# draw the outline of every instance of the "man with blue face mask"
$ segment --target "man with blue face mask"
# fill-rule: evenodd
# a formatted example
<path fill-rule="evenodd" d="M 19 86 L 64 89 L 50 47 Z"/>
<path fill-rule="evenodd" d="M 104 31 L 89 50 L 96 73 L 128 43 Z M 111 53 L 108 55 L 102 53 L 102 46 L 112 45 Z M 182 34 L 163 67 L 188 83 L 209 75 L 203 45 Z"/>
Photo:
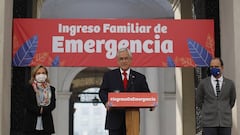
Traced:
<path fill-rule="evenodd" d="M 196 94 L 196 103 L 201 109 L 201 116 L 202 114 L 201 123 L 203 130 L 203 135 L 231 135 L 232 119 L 232 109 L 235 103 L 236 96 L 236 92 L 235 85 L 233 81 L 223 76 L 223 61 L 219 58 L 213 58 L 210 63 L 210 70 L 211 76 L 201 80 L 198 86 Z"/>

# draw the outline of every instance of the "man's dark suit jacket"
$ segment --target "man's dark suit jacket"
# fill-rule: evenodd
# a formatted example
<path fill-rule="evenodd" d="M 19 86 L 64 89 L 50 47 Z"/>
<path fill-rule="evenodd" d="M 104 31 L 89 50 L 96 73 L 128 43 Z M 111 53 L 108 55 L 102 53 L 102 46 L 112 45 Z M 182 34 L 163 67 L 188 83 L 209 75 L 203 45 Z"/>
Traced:
<path fill-rule="evenodd" d="M 101 101 L 105 104 L 107 103 L 108 97 L 108 92 L 112 92 L 116 91 L 123 92 L 150 92 L 146 79 L 144 75 L 137 72 L 133 70 L 130 70 L 130 73 L 128 83 L 127 90 L 124 90 L 121 72 L 120 73 L 120 69 L 116 69 L 105 73 L 103 79 L 102 85 L 101 85 L 99 94 Z M 119 129 L 125 121 L 125 110 L 123 109 L 111 109 L 107 111 L 105 127 L 107 129 Z"/>
<path fill-rule="evenodd" d="M 236 92 L 234 82 L 224 77 L 219 97 L 216 97 L 215 92 L 214 94 L 214 89 L 211 82 L 211 77 L 207 77 L 201 81 L 198 87 L 196 94 L 196 104 L 201 108 L 202 112 L 202 126 L 205 127 L 231 127 L 232 125 L 232 107 L 234 106 L 236 97 Z"/>
<path fill-rule="evenodd" d="M 48 106 L 44 106 L 43 108 L 43 112 L 44 113 L 40 114 L 40 108 L 42 108 L 37 105 L 36 96 L 36 94 L 32 86 L 31 85 L 27 85 L 25 91 L 25 103 L 26 111 L 24 117 L 23 127 L 23 131 L 27 133 L 33 133 L 35 130 L 38 116 L 42 116 L 43 126 L 45 132 L 48 133 L 55 133 L 53 120 L 52 116 L 52 112 L 55 108 L 56 104 L 55 93 L 55 88 L 51 86 L 51 94 L 52 94 L 51 98 L 51 102 Z"/>

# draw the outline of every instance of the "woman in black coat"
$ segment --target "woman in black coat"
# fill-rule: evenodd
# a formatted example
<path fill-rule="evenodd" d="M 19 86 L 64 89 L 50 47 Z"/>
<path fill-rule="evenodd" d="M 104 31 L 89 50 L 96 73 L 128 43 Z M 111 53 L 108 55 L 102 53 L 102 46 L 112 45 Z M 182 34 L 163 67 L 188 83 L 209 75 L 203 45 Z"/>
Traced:
<path fill-rule="evenodd" d="M 26 109 L 25 110 L 23 130 L 26 135 L 50 135 L 54 133 L 55 132 L 54 127 L 53 121 L 52 112 L 55 108 L 56 104 L 55 93 L 55 88 L 49 84 L 48 73 L 47 68 L 41 65 L 40 65 L 38 66 L 37 66 L 32 70 L 31 79 L 26 87 L 25 92 L 25 105 Z"/>

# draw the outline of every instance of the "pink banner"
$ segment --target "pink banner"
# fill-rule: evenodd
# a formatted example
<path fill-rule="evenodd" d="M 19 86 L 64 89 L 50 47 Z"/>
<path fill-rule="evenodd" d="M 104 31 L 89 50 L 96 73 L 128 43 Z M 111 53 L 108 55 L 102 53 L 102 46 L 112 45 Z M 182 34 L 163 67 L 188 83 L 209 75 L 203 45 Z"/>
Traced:
<path fill-rule="evenodd" d="M 13 66 L 34 66 L 40 64 L 47 66 L 83 66 L 106 67 L 114 67 L 118 65 L 115 58 L 118 48 L 127 47 L 129 48 L 133 55 L 133 61 L 132 66 L 137 67 L 194 67 L 198 66 L 201 67 L 208 66 L 211 59 L 214 55 L 214 27 L 213 20 L 175 20 L 145 19 L 14 19 L 13 36 L 13 55 L 12 62 Z"/>
<path fill-rule="evenodd" d="M 109 106 L 114 107 L 156 107 L 158 104 L 158 94 L 156 93 L 140 93 L 134 92 L 136 93 L 130 92 L 125 92 L 116 93 L 112 92 L 108 94 L 108 100 Z"/>

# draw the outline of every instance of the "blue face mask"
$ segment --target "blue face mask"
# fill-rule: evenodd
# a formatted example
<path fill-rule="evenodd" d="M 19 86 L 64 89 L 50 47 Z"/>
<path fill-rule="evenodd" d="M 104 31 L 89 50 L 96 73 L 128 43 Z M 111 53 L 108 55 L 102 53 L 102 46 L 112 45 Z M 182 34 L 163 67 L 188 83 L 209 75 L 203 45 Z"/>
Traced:
<path fill-rule="evenodd" d="M 220 69 L 218 68 L 212 68 L 211 67 L 210 72 L 214 77 L 218 77 L 216 76 L 220 75 Z"/>

